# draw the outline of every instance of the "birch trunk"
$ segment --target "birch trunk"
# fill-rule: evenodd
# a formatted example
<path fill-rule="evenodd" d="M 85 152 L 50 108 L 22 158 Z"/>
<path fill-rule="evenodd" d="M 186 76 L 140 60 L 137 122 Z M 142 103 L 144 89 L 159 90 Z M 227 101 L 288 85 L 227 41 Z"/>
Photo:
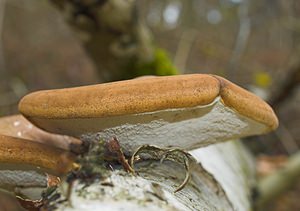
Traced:
<path fill-rule="evenodd" d="M 177 163 L 170 161 L 163 162 L 146 160 L 137 165 L 139 176 L 134 176 L 121 170 L 114 170 L 105 180 L 97 181 L 91 183 L 75 181 L 69 202 L 57 203 L 56 206 L 57 210 L 225 210 L 237 210 L 241 211 L 246 210 L 251 210 L 251 190 L 255 182 L 255 172 L 253 159 L 240 142 L 232 141 L 194 150 L 191 153 L 195 159 L 192 164 L 190 181 L 184 189 L 176 193 L 173 192 L 184 179 L 185 173 L 185 169 Z"/>

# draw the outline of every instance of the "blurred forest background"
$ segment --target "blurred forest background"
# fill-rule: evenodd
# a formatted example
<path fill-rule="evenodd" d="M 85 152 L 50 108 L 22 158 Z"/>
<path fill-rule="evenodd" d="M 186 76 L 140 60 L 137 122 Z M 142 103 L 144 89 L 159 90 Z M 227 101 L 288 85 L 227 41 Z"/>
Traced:
<path fill-rule="evenodd" d="M 135 5 L 139 21 L 144 26 L 142 31 L 155 45 L 155 57 L 164 60 L 162 68 L 169 68 L 173 70 L 162 74 L 176 73 L 182 74 L 191 73 L 207 73 L 220 75 L 261 96 L 273 106 L 280 119 L 280 126 L 277 131 L 269 135 L 251 138 L 244 141 L 258 158 L 258 167 L 262 174 L 267 174 L 284 163 L 288 156 L 299 151 L 300 143 L 300 109 L 299 105 L 300 97 L 300 1 L 294 0 L 163 0 L 139 0 Z M 68 8 L 63 7 L 61 2 L 71 2 L 79 7 L 76 14 L 72 12 L 74 20 L 83 15 L 93 20 L 93 14 L 88 10 L 94 5 L 105 4 L 105 0 L 67 0 L 63 1 L 31 0 L 0 0 L 0 116 L 17 113 L 17 105 L 20 98 L 29 92 L 42 89 L 49 89 L 85 85 L 128 78 L 144 74 L 135 72 L 126 76 L 122 74 L 105 73 L 98 69 L 114 69 L 113 65 L 105 65 L 105 60 L 101 54 L 93 53 L 93 44 L 83 41 L 87 39 L 86 34 L 76 33 L 71 29 L 74 24 L 68 24 Z M 272 210 L 300 210 L 299 198 L 300 192 L 300 180 L 298 185 L 278 201 Z M 109 33 L 113 33 L 117 36 L 127 29 L 120 29 L 110 28 Z M 128 45 L 127 37 L 123 35 L 121 44 Z M 110 50 L 103 44 L 103 53 Z M 142 56 L 148 55 L 144 47 L 140 52 L 144 49 Z M 124 4 L 134 2 L 129 0 L 124 0 Z M 148 64 L 147 69 L 154 67 Z M 124 54 L 133 52 L 129 50 Z M 121 73 L 124 69 L 118 69 Z"/>

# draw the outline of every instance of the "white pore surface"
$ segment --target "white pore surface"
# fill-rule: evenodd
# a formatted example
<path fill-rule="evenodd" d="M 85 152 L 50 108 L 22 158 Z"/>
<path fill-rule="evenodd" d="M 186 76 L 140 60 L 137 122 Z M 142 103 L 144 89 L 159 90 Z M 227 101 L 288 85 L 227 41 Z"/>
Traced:
<path fill-rule="evenodd" d="M 47 185 L 47 181 L 46 176 L 35 171 L 33 171 L 27 170 L 29 171 L 21 170 L 1 170 L 0 168 L 0 187 L 6 186 L 17 187 L 46 187 Z"/>
<path fill-rule="evenodd" d="M 241 143 L 237 142 L 229 141 L 231 142 L 222 143 L 194 150 L 190 152 L 202 166 L 205 169 L 215 178 L 224 190 L 228 198 L 231 202 L 235 210 L 240 211 L 246 211 L 251 210 L 251 187 L 253 187 L 255 180 L 255 169 L 253 160 L 249 154 L 242 145 Z"/>
<path fill-rule="evenodd" d="M 110 127 L 96 133 L 90 133 L 83 136 L 83 139 L 106 140 L 116 136 L 125 152 L 129 152 L 134 150 L 138 147 L 145 144 L 150 144 L 165 147 L 178 147 L 189 150 L 215 143 L 223 141 L 251 135 L 260 134 L 266 130 L 266 126 L 248 118 L 238 114 L 233 110 L 225 106 L 221 102 L 219 97 L 212 104 L 205 106 L 200 106 L 182 109 L 171 109 L 160 111 L 131 115 L 127 117 L 127 122 L 118 125 L 117 119 L 113 119 L 112 122 L 102 122 L 102 126 L 108 124 L 112 124 L 117 126 Z"/>

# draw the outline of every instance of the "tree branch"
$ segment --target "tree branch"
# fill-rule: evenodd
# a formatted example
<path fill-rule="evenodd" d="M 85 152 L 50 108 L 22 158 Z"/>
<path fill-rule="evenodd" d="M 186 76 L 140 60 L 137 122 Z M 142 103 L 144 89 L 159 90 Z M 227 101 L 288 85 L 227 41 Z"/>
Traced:
<path fill-rule="evenodd" d="M 268 202 L 269 202 L 292 187 L 293 183 L 294 185 L 297 180 L 299 180 L 300 174 L 300 151 L 289 158 L 288 162 L 287 162 L 286 166 L 276 172 L 265 178 L 260 181 L 258 187 L 258 197 L 256 201 L 255 200 L 256 208 L 259 210 L 263 210 L 264 206 L 268 204 Z"/>
<path fill-rule="evenodd" d="M 102 78 L 107 81 L 122 79 L 127 78 L 124 75 L 124 70 L 129 68 L 133 61 L 137 63 L 146 63 L 151 62 L 154 58 L 154 52 L 151 34 L 139 16 L 137 9 L 136 1 L 110 0 L 97 0 L 87 1 L 81 0 L 77 1 L 71 0 L 51 0 L 62 13 L 77 35 L 83 44 L 87 52 L 94 61 L 97 67 L 99 73 Z"/>

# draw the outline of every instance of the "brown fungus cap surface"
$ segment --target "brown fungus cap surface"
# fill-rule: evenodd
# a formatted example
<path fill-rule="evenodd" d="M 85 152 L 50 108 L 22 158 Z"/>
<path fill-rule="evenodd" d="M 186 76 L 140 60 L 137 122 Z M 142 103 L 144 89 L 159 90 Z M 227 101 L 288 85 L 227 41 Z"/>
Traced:
<path fill-rule="evenodd" d="M 52 119 L 78 118 L 85 118 L 104 117 L 131 114 L 155 111 L 172 108 L 178 108 L 191 107 L 199 105 L 205 105 L 210 103 L 218 96 L 219 90 L 219 81 L 212 77 L 207 75 L 185 75 L 181 76 L 174 76 L 147 78 L 141 78 L 138 80 L 129 80 L 95 85 L 72 88 L 44 91 L 40 91 L 29 94 L 22 99 L 19 105 L 19 109 L 21 113 L 28 117 L 35 117 Z"/>
<path fill-rule="evenodd" d="M 188 110 L 195 107 L 209 105 L 219 98 L 223 106 L 231 109 L 238 114 L 248 118 L 265 126 L 263 133 L 274 129 L 278 126 L 278 120 L 271 107 L 260 98 L 238 86 L 218 76 L 202 74 L 187 75 L 141 78 L 137 80 L 129 80 L 110 83 L 72 88 L 34 92 L 24 97 L 19 104 L 19 111 L 32 122 L 43 129 L 70 135 L 79 134 L 71 130 L 77 130 L 89 121 L 83 121 L 81 120 L 97 119 L 101 118 L 107 120 L 115 118 L 128 118 L 128 115 L 142 115 L 150 112 L 157 112 L 175 109 Z M 56 126 L 57 120 L 70 120 L 65 124 L 74 125 L 74 129 L 64 129 L 64 125 Z M 90 132 L 86 128 L 81 132 Z M 142 117 L 138 121 L 144 121 Z M 208 108 L 206 112 L 211 112 Z M 55 122 L 47 124 L 53 120 Z M 122 120 L 125 124 L 127 120 Z"/>
<path fill-rule="evenodd" d="M 40 168 L 46 172 L 55 174 L 56 175 L 64 174 L 71 170 L 72 164 L 75 157 L 74 155 L 64 150 L 44 145 L 39 143 L 24 139 L 2 135 L 0 135 L 0 164 L 10 165 L 14 165 L 19 166 L 14 169 L 22 168 L 25 166 L 30 168 L 28 169 L 33 169 Z"/>
<path fill-rule="evenodd" d="M 225 105 L 235 110 L 239 113 L 249 118 L 259 122 L 268 126 L 272 131 L 278 127 L 278 120 L 272 108 L 265 102 L 260 98 L 252 93 L 242 88 L 223 78 L 218 76 L 213 76 L 218 79 L 220 83 L 220 87 L 219 94 Z"/>

